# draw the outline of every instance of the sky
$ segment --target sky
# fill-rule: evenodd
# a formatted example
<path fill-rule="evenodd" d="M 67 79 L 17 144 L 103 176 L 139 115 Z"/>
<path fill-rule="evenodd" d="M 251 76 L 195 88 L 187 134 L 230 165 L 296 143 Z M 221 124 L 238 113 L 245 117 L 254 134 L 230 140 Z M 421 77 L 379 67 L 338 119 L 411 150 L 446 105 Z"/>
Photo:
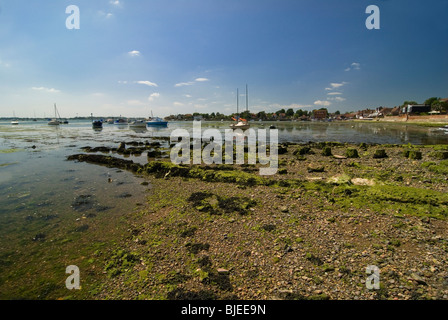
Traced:
<path fill-rule="evenodd" d="M 310 110 L 323 108 L 345 112 L 382 106 L 389 107 L 400 105 L 407 99 L 422 103 L 432 96 L 448 98 L 448 0 L 337 0 L 56 0 L 0 0 L 0 117 L 51 117 L 56 103 L 61 117 L 100 115 L 133 117 L 164 116 L 177 114 L 218 112 L 228 114 L 236 112 L 237 88 L 239 92 L 240 108 L 245 108 L 247 84 L 250 110 L 255 113 L 261 111 L 273 112 L 283 108 Z M 369 4 L 379 8 L 379 19 L 370 21 L 371 11 L 365 13 Z M 79 28 L 71 28 L 76 25 L 75 12 L 66 8 L 74 4 L 79 10 Z M 379 29 L 366 28 L 366 21 L 379 23 Z"/>

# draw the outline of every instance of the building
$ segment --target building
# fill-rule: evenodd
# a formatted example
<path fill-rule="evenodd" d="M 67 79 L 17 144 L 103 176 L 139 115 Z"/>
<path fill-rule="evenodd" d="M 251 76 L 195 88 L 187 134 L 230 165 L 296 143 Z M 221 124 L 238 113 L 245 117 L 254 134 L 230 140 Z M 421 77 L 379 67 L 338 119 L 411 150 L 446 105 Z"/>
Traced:
<path fill-rule="evenodd" d="M 404 107 L 403 113 L 411 114 L 428 113 L 431 111 L 431 106 L 429 105 L 408 105 Z"/>
<path fill-rule="evenodd" d="M 327 119 L 328 115 L 327 110 L 314 110 L 313 113 L 313 118 L 316 120 L 322 120 Z"/>

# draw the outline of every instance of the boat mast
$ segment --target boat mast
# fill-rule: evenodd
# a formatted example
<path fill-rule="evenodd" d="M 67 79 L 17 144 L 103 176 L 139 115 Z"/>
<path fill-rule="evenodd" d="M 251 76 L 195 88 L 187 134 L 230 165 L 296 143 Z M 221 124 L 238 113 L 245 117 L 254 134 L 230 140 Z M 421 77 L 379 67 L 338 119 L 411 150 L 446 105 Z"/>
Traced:
<path fill-rule="evenodd" d="M 237 87 L 237 117 L 239 121 L 239 90 Z"/>
<path fill-rule="evenodd" d="M 248 87 L 246 83 L 246 110 L 248 113 Z"/>

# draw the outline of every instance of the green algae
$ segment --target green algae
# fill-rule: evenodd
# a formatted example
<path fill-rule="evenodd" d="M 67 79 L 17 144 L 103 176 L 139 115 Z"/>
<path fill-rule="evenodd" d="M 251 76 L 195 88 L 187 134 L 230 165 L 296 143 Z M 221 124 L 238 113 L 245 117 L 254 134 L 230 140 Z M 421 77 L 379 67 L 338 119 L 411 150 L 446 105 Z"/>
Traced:
<path fill-rule="evenodd" d="M 24 149 L 2 149 L 4 150 L 0 150 L 0 154 L 6 154 L 20 152 L 24 151 Z"/>

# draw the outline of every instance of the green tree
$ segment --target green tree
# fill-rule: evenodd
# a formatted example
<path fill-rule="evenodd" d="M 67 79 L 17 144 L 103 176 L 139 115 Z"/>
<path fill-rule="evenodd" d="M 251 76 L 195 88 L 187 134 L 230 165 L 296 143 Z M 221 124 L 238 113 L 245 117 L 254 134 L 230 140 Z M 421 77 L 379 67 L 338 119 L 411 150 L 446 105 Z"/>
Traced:
<path fill-rule="evenodd" d="M 281 109 L 276 112 L 277 114 L 278 115 L 282 113 L 286 113 L 285 109 Z"/>
<path fill-rule="evenodd" d="M 266 113 L 264 112 L 266 111 L 262 111 L 257 113 L 257 118 L 260 119 L 265 120 L 267 117 Z"/>
<path fill-rule="evenodd" d="M 431 107 L 433 103 L 440 100 L 442 98 L 438 97 L 440 98 L 436 97 L 430 97 L 432 98 L 427 98 L 429 99 L 425 100 L 424 104 L 427 105 L 431 105 Z"/>
<path fill-rule="evenodd" d="M 291 117 L 295 116 L 294 115 L 294 110 L 291 108 L 289 108 L 286 112 L 286 116 Z"/>
<path fill-rule="evenodd" d="M 415 101 L 404 101 L 404 104 L 403 102 L 402 107 L 409 105 L 415 105 L 419 104 Z"/>
<path fill-rule="evenodd" d="M 447 113 L 448 113 L 448 101 L 441 102 L 439 101 L 441 105 L 441 111 L 443 111 Z"/>

